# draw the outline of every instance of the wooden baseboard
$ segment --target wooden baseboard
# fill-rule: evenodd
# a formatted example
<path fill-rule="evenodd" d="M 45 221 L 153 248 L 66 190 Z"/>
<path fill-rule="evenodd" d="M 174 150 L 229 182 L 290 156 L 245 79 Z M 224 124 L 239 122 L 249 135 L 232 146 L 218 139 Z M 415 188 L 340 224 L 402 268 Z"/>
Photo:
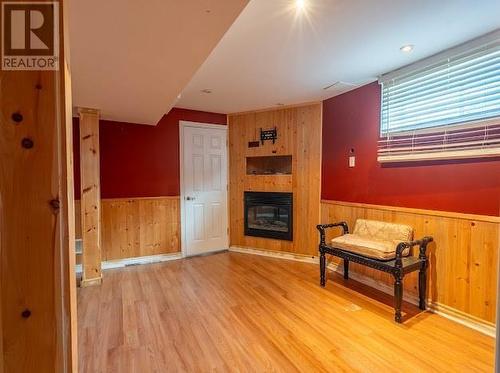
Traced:
<path fill-rule="evenodd" d="M 182 252 L 170 254 L 163 254 L 131 258 L 122 259 L 107 261 L 102 262 L 102 270 L 106 270 L 119 268 L 123 268 L 129 266 L 137 265 L 150 264 L 164 262 L 174 260 L 182 259 Z M 82 269 L 81 264 L 75 266 L 77 273 L 81 273 Z"/>
<path fill-rule="evenodd" d="M 319 258 L 315 256 L 310 256 L 302 254 L 296 254 L 288 252 L 274 251 L 238 246 L 230 246 L 229 251 L 263 256 L 297 261 L 309 263 L 319 264 Z"/>
<path fill-rule="evenodd" d="M 496 328 L 495 324 L 486 321 L 475 317 L 461 311 L 455 309 L 446 305 L 435 302 L 429 302 L 429 308 L 432 312 L 442 316 L 467 327 L 471 328 L 491 337 L 496 338 Z"/>
<path fill-rule="evenodd" d="M 105 270 L 118 268 L 122 268 L 128 266 L 150 264 L 164 262 L 173 260 L 177 260 L 182 258 L 182 252 L 170 254 L 162 254 L 149 256 L 121 259 L 102 262 L 102 269 Z"/>
<path fill-rule="evenodd" d="M 429 311 L 465 326 L 480 332 L 491 337 L 495 337 L 496 333 L 496 328 L 494 324 L 467 314 L 453 308 L 428 299 L 427 302 Z M 310 263 L 319 265 L 319 257 L 315 256 L 310 256 L 285 252 L 270 251 L 254 248 L 250 248 L 235 246 L 231 246 L 228 251 L 247 254 L 258 255 L 269 257 Z M 375 280 L 367 276 L 361 275 L 351 270 L 348 277 L 367 286 L 371 287 L 388 294 L 393 294 L 393 287 Z M 404 301 L 418 306 L 418 297 L 412 294 L 405 293 L 404 296 Z M 343 267 L 331 262 L 327 267 L 331 271 L 336 272 L 343 275 Z"/>
<path fill-rule="evenodd" d="M 83 288 L 92 286 L 96 286 L 101 285 L 102 281 L 102 275 L 101 277 L 89 279 L 81 280 L 79 285 Z"/>

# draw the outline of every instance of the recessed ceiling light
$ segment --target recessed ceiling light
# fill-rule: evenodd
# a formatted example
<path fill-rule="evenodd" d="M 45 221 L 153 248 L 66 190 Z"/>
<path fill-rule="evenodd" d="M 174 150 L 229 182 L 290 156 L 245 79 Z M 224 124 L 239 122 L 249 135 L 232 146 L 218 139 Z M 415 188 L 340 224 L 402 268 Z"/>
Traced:
<path fill-rule="evenodd" d="M 414 45 L 410 44 L 406 45 L 403 45 L 400 49 L 401 52 L 408 53 L 412 52 L 414 48 Z"/>
<path fill-rule="evenodd" d="M 295 0 L 296 8 L 299 10 L 304 10 L 306 6 L 306 0 Z"/>
<path fill-rule="evenodd" d="M 207 94 L 211 94 L 212 92 L 212 90 L 210 89 L 205 89 L 201 90 L 201 92 Z"/>

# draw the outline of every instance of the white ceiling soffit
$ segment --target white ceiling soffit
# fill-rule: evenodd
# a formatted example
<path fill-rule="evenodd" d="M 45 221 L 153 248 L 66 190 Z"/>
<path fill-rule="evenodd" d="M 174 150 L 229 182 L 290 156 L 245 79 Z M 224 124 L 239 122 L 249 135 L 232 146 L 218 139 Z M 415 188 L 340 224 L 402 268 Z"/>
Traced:
<path fill-rule="evenodd" d="M 246 5 L 249 0 L 199 0 L 195 1 L 173 0 L 71 0 L 69 6 L 70 50 L 74 106 L 80 106 L 100 109 L 103 118 L 113 120 L 155 125 L 176 103 L 177 97 Z"/>
<path fill-rule="evenodd" d="M 494 30 L 500 26 L 500 0 L 376 0 L 304 0 L 306 9 L 302 12 L 297 11 L 296 0 L 252 0 L 184 90 L 181 98 L 176 106 L 193 109 L 230 113 L 271 107 L 281 103 L 286 105 L 325 99 L 372 81 L 376 80 L 377 76 Z M 400 47 L 407 44 L 414 44 L 414 50 L 407 54 L 400 52 Z M 201 93 L 204 89 L 212 90 L 211 94 Z M 336 83 L 332 88 L 323 89 Z"/>

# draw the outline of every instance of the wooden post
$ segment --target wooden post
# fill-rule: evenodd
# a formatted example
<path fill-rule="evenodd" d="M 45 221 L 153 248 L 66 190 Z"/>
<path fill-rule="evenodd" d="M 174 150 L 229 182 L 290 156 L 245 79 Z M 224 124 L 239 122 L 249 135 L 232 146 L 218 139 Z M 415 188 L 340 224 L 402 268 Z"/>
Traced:
<path fill-rule="evenodd" d="M 82 258 L 82 265 L 83 269 L 81 285 L 82 287 L 100 284 L 102 280 L 101 263 L 101 228 L 100 185 L 100 164 L 99 141 L 99 111 L 95 109 L 83 108 L 79 108 L 80 144 L 81 196 L 81 216 L 83 249 Z"/>
<path fill-rule="evenodd" d="M 0 311 L 1 323 L 0 372 L 77 372 L 76 341 L 76 293 L 74 259 L 73 192 L 72 135 L 70 73 L 65 54 L 67 44 L 64 37 L 66 30 L 66 13 L 61 0 L 59 4 L 59 18 L 53 21 L 59 24 L 59 69 L 49 71 L 0 70 Z"/>

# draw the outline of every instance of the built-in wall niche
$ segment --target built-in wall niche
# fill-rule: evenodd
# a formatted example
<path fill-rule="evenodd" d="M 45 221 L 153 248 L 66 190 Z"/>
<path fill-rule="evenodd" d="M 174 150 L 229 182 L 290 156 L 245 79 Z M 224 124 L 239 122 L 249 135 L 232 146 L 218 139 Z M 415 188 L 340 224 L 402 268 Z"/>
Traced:
<path fill-rule="evenodd" d="M 247 157 L 246 160 L 246 175 L 292 175 L 292 155 L 286 155 L 284 156 L 269 156 Z"/>

